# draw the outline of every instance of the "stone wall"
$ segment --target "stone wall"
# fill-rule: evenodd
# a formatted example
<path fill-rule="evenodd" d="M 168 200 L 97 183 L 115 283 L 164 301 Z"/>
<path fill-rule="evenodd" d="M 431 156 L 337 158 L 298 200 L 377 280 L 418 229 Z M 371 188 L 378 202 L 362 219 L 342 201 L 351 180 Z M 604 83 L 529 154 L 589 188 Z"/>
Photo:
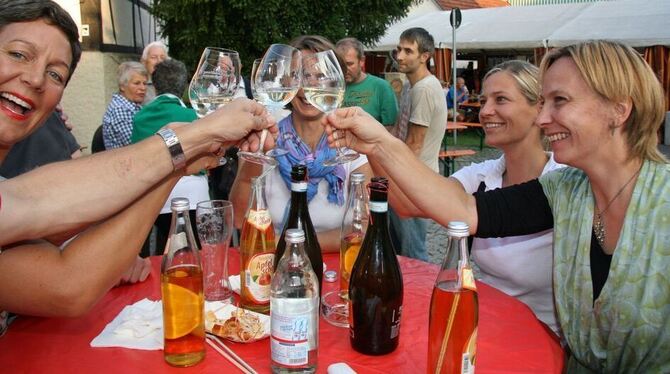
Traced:
<path fill-rule="evenodd" d="M 108 53 L 93 51 L 83 51 L 81 59 L 74 74 L 65 91 L 61 102 L 65 112 L 70 117 L 70 121 L 74 126 L 73 133 L 81 146 L 87 147 L 84 153 L 89 154 L 92 137 L 96 129 L 101 125 L 102 117 L 113 94 L 119 90 L 116 78 L 116 72 L 118 65 L 122 62 L 129 60 L 139 61 L 139 56 L 126 54 Z"/>

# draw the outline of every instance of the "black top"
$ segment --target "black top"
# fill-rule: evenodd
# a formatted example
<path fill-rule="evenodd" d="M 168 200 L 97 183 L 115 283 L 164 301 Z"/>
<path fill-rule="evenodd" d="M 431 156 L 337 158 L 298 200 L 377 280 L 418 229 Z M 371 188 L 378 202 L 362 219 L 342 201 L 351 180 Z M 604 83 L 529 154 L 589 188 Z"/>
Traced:
<path fill-rule="evenodd" d="M 553 228 L 553 216 L 550 205 L 538 180 L 534 179 L 528 182 L 504 188 L 483 192 L 479 191 L 474 194 L 476 200 L 478 216 L 478 227 L 475 236 L 483 238 L 524 235 L 530 234 Z M 593 289 L 594 301 L 600 294 L 608 276 L 612 256 L 605 254 L 592 231 L 590 253 L 592 285 Z"/>

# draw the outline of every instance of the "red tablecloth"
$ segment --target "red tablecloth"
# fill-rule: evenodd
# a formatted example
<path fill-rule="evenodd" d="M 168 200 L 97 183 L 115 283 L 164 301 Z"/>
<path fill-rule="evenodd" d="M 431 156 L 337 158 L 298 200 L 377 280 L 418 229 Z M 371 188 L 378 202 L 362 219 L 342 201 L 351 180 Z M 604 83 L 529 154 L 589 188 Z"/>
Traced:
<path fill-rule="evenodd" d="M 117 348 L 93 348 L 88 344 L 125 306 L 145 298 L 160 300 L 159 275 L 159 258 L 155 258 L 153 271 L 148 280 L 140 284 L 114 288 L 85 316 L 76 319 L 20 317 L 10 327 L 6 335 L 0 339 L 0 367 L 2 372 L 25 372 L 129 373 L 180 372 L 217 373 L 238 372 L 234 366 L 207 345 L 206 360 L 192 368 L 178 369 L 168 366 L 163 359 L 162 351 L 146 351 Z M 537 321 L 529 308 L 515 299 L 489 286 L 479 283 L 479 321 L 476 373 L 560 373 L 563 368 L 563 352 L 557 340 Z M 335 327 L 321 319 L 319 345 L 318 372 L 325 373 L 328 365 L 338 362 L 346 362 L 359 373 L 421 373 L 426 371 L 429 303 L 433 284 L 438 271 L 438 266 L 419 261 L 401 257 L 400 261 L 404 280 L 404 299 L 399 348 L 392 353 L 382 356 L 367 356 L 357 353 L 350 347 L 348 329 Z M 269 339 L 250 344 L 229 343 L 230 347 L 260 373 L 269 372 Z M 231 251 L 231 274 L 237 274 L 239 267 L 239 258 L 236 251 Z M 325 255 L 325 261 L 330 270 L 338 267 L 338 255 Z M 323 292 L 335 290 L 338 283 L 325 283 Z"/>

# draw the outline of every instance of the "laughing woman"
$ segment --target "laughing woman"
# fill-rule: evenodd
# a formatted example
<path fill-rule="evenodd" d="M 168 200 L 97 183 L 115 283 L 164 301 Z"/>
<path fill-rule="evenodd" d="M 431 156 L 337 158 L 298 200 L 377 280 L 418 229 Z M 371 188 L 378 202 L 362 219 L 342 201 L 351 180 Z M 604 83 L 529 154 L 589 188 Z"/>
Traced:
<path fill-rule="evenodd" d="M 451 220 L 465 220 L 476 237 L 500 237 L 531 234 L 554 227 L 553 268 L 553 286 L 559 324 L 570 353 L 567 372 L 670 372 L 670 278 L 666 275 L 670 262 L 670 165 L 657 149 L 657 132 L 665 112 L 663 91 L 654 73 L 634 49 L 615 42 L 591 41 L 554 50 L 545 57 L 541 65 L 543 107 L 536 121 L 550 140 L 555 160 L 570 166 L 544 175 L 527 183 L 469 195 L 451 178 L 443 178 L 424 167 L 402 143 L 372 125 L 374 121 L 356 109 L 343 109 L 328 117 L 329 144 L 334 145 L 333 131 L 344 132 L 347 145 L 367 155 L 376 172 L 387 173 L 405 195 L 423 214 L 445 225 Z"/>

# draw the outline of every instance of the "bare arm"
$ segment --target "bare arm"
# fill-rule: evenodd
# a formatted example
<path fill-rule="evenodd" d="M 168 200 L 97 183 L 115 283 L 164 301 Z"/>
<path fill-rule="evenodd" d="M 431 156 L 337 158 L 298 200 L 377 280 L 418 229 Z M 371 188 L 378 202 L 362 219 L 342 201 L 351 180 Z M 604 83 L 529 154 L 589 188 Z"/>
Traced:
<path fill-rule="evenodd" d="M 78 159 L 49 165 L 4 182 L 0 182 L 0 196 L 2 203 L 0 210 L 0 246 L 23 240 L 40 238 L 58 233 L 76 230 L 106 218 L 124 208 L 171 173 L 173 166 L 164 142 L 157 135 L 140 143 Z M 245 139 L 240 145 L 243 149 L 258 147 L 258 138 L 250 134 L 273 124 L 267 121 L 264 110 L 260 105 L 245 99 L 236 101 L 191 125 L 175 128 L 187 160 L 191 160 L 216 152 L 223 146 Z M 276 125 L 270 129 L 276 133 Z"/>
<path fill-rule="evenodd" d="M 424 141 L 428 128 L 424 126 L 420 126 L 413 123 L 409 123 L 407 137 L 405 141 L 408 147 L 416 157 L 419 157 L 424 144 Z"/>
<path fill-rule="evenodd" d="M 132 203 L 129 207 L 105 221 L 91 227 L 66 245 L 62 251 L 50 243 L 43 241 L 17 245 L 0 253 L 0 303 L 3 309 L 17 313 L 44 316 L 76 316 L 87 312 L 104 294 L 108 290 L 118 282 L 121 276 L 136 260 L 138 251 L 166 198 L 180 176 L 176 174 L 161 183 L 149 193 Z"/>
<path fill-rule="evenodd" d="M 331 146 L 335 146 L 335 140 L 332 135 L 333 129 L 340 129 L 340 134 L 345 128 L 345 142 L 348 147 L 367 155 L 370 160 L 386 171 L 391 180 L 424 215 L 446 226 L 451 220 L 462 220 L 469 224 L 471 233 L 475 233 L 477 226 L 477 217 L 476 204 L 473 196 L 465 193 L 460 183 L 450 178 L 444 178 L 429 168 L 418 159 L 404 143 L 390 134 L 370 116 L 359 108 L 343 108 L 330 115 L 323 121 L 329 136 L 328 140 Z M 341 143 L 342 138 L 341 133 L 338 139 Z"/>

